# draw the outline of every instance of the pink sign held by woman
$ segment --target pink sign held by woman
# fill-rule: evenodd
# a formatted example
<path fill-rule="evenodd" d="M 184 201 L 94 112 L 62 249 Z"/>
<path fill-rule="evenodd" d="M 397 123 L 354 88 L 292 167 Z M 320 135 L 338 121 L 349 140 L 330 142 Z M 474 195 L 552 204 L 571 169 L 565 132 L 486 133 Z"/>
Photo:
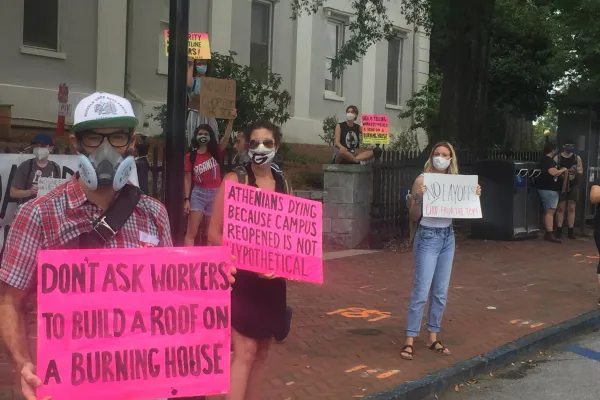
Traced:
<path fill-rule="evenodd" d="M 40 399 L 50 395 L 53 400 L 128 400 L 221 394 L 229 392 L 230 372 L 230 286 L 227 276 L 231 257 L 228 247 L 165 248 L 40 251 L 38 258 L 38 373 L 43 382 L 37 393 Z"/>
<path fill-rule="evenodd" d="M 266 274 L 272 273 L 283 278 L 323 284 L 322 241 L 322 203 L 288 195 L 263 190 L 229 181 L 226 181 L 225 191 L 223 244 L 229 246 L 236 259 L 236 267 L 254 272 Z"/>

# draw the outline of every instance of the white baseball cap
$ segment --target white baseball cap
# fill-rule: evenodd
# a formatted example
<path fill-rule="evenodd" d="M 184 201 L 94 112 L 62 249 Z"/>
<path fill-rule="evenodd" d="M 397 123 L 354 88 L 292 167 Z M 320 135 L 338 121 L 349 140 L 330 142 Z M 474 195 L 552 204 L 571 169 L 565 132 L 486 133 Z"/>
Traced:
<path fill-rule="evenodd" d="M 97 92 L 86 97 L 79 102 L 75 110 L 74 117 L 74 124 L 72 128 L 73 133 L 91 129 L 110 128 L 118 128 L 133 129 L 138 125 L 138 121 L 134 114 L 132 106 L 129 100 L 113 94 L 102 92 Z"/>

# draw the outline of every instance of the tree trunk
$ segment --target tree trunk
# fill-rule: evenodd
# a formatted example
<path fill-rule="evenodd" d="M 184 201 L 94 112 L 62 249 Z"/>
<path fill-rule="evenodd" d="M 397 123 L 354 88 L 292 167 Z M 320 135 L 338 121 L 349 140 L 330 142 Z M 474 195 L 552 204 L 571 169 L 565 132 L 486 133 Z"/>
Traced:
<path fill-rule="evenodd" d="M 447 0 L 451 6 L 448 24 L 448 35 L 443 67 L 443 82 L 440 107 L 439 124 L 440 132 L 436 132 L 437 139 L 449 140 L 462 147 L 475 149 L 480 142 L 486 130 L 487 95 L 490 46 L 491 21 L 494 8 L 495 0 Z"/>

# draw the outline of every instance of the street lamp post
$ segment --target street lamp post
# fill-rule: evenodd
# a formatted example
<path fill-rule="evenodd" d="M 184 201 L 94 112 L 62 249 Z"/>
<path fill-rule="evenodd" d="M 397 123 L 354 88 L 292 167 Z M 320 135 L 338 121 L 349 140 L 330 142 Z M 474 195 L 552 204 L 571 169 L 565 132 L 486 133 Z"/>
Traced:
<path fill-rule="evenodd" d="M 187 94 L 186 88 L 187 84 L 187 61 L 189 25 L 189 0 L 170 0 L 168 59 L 168 82 L 165 151 L 165 170 L 163 178 L 164 202 L 168 212 L 171 228 L 172 238 L 175 246 L 182 246 L 184 237 L 183 212 L 184 165 Z"/>

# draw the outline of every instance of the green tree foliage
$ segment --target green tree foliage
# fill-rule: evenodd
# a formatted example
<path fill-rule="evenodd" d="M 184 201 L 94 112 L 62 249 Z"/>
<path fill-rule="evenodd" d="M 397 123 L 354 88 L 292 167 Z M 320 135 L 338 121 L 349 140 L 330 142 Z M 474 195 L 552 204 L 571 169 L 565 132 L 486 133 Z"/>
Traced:
<path fill-rule="evenodd" d="M 351 34 L 341 47 L 337 56 L 332 62 L 330 69 L 334 77 L 339 78 L 346 67 L 360 60 L 367 52 L 370 47 L 382 40 L 395 37 L 396 35 L 393 24 L 389 17 L 388 3 L 393 0 L 351 0 L 350 5 L 355 15 L 351 20 L 348 27 Z M 428 29 L 430 25 L 429 13 L 430 7 L 430 0 L 400 0 L 402 13 L 406 16 L 407 21 Z M 297 19 L 304 13 L 316 13 L 320 7 L 326 6 L 326 0 L 291 0 L 292 19 Z"/>
<path fill-rule="evenodd" d="M 232 79 L 236 81 L 236 106 L 238 113 L 234 123 L 234 130 L 242 130 L 248 123 L 259 120 L 267 120 L 281 126 L 291 118 L 288 111 L 292 98 L 288 91 L 280 88 L 283 81 L 280 75 L 270 71 L 262 75 L 264 79 L 259 79 L 249 66 L 237 64 L 234 59 L 236 52 L 231 52 L 227 55 L 212 52 L 212 60 L 214 69 L 213 77 L 225 79 Z M 166 104 L 154 107 L 154 113 L 149 116 L 154 118 L 163 129 L 166 125 Z M 220 131 L 224 132 L 227 121 L 218 120 Z"/>
<path fill-rule="evenodd" d="M 323 120 L 323 134 L 320 134 L 319 137 L 322 140 L 328 145 L 333 146 L 335 138 L 335 129 L 338 123 L 337 117 L 335 115 L 327 117 Z"/>
<path fill-rule="evenodd" d="M 405 110 L 398 115 L 400 119 L 411 118 L 411 122 L 410 131 L 416 131 L 421 129 L 428 133 L 438 131 L 437 125 L 438 121 L 440 102 L 440 98 L 442 83 L 442 78 L 440 74 L 431 74 L 427 83 L 406 102 Z"/>

